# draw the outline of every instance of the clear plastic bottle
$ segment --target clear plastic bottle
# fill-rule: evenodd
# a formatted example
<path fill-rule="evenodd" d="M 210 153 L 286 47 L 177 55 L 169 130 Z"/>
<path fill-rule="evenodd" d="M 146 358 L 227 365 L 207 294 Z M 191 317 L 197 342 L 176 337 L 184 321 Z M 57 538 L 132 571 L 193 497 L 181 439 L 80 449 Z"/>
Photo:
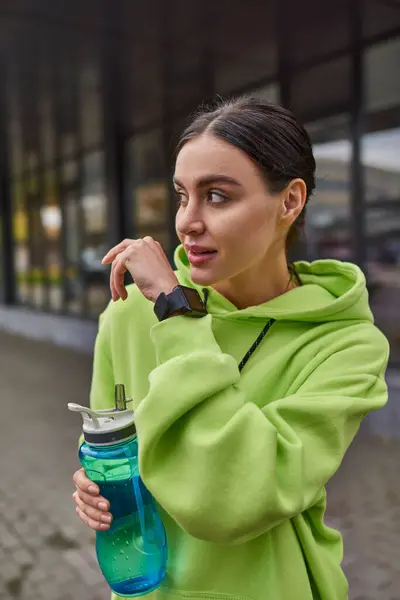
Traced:
<path fill-rule="evenodd" d="M 84 422 L 83 428 L 85 440 L 79 451 L 79 458 L 88 478 L 95 482 L 100 488 L 100 494 L 109 501 L 113 520 L 109 530 L 96 532 L 96 548 L 99 565 L 106 580 L 116 594 L 127 597 L 143 595 L 157 588 L 165 575 L 167 559 L 167 547 L 165 529 L 157 512 L 154 500 L 140 478 L 138 466 L 138 445 L 132 410 L 126 409 L 126 401 L 123 385 L 116 386 L 115 409 L 102 411 L 96 411 L 74 404 L 68 404 L 70 410 L 81 412 Z"/>

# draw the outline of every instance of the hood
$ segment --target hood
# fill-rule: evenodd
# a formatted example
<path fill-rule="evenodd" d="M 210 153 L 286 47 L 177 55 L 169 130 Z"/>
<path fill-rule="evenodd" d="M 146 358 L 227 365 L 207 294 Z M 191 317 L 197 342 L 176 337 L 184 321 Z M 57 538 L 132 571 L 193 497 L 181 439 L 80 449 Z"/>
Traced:
<path fill-rule="evenodd" d="M 284 321 L 325 322 L 329 321 L 350 320 L 373 322 L 373 318 L 369 305 L 365 278 L 360 268 L 353 264 L 331 259 L 318 260 L 311 263 L 304 261 L 295 262 L 295 267 L 303 285 L 281 295 L 260 305 L 239 310 L 227 299 L 210 287 L 204 288 L 193 283 L 190 277 L 190 265 L 184 248 L 180 245 L 176 250 L 174 255 L 178 278 L 181 284 L 197 289 L 204 298 L 204 289 L 208 290 L 207 307 L 212 314 L 231 319 L 265 320 L 269 318 Z"/>

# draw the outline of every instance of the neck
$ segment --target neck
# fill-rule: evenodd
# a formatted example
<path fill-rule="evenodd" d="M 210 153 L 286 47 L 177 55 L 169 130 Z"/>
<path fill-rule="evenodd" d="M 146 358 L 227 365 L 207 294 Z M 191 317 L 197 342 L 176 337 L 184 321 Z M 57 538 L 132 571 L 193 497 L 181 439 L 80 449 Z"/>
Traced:
<path fill-rule="evenodd" d="M 277 260 L 252 267 L 249 269 L 227 280 L 222 281 L 212 286 L 215 290 L 221 294 L 235 306 L 240 310 L 253 306 L 260 305 L 281 295 L 297 286 L 296 280 L 292 277 L 287 264 L 286 256 L 282 255 Z"/>

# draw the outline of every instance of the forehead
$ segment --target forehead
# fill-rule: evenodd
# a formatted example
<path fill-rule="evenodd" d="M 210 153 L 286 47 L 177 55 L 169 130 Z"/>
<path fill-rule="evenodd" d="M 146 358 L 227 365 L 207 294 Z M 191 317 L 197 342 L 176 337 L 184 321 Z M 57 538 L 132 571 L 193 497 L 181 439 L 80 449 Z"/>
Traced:
<path fill-rule="evenodd" d="M 236 147 L 210 134 L 203 134 L 191 140 L 184 145 L 177 157 L 175 168 L 175 177 L 180 180 L 200 178 L 213 173 L 219 173 L 224 174 L 236 179 L 245 179 L 249 177 L 259 177 L 258 171 L 254 163 L 247 155 L 247 154 Z"/>

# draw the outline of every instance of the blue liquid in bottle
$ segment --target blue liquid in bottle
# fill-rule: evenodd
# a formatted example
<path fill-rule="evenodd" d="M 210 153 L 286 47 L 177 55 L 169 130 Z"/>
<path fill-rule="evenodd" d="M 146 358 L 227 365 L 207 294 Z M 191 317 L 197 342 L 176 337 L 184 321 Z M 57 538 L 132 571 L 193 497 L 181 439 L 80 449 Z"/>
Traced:
<path fill-rule="evenodd" d="M 115 593 L 122 596 L 132 597 L 149 593 L 159 586 L 165 574 L 167 559 L 167 546 L 165 530 L 156 509 L 154 499 L 144 485 L 138 471 L 138 454 L 137 439 L 135 435 L 130 439 L 110 446 L 98 447 L 83 443 L 79 452 L 80 461 L 86 472 L 87 476 L 99 486 L 101 495 L 110 502 L 110 511 L 114 517 L 109 531 L 96 531 L 96 548 L 99 565 L 106 580 Z"/>

